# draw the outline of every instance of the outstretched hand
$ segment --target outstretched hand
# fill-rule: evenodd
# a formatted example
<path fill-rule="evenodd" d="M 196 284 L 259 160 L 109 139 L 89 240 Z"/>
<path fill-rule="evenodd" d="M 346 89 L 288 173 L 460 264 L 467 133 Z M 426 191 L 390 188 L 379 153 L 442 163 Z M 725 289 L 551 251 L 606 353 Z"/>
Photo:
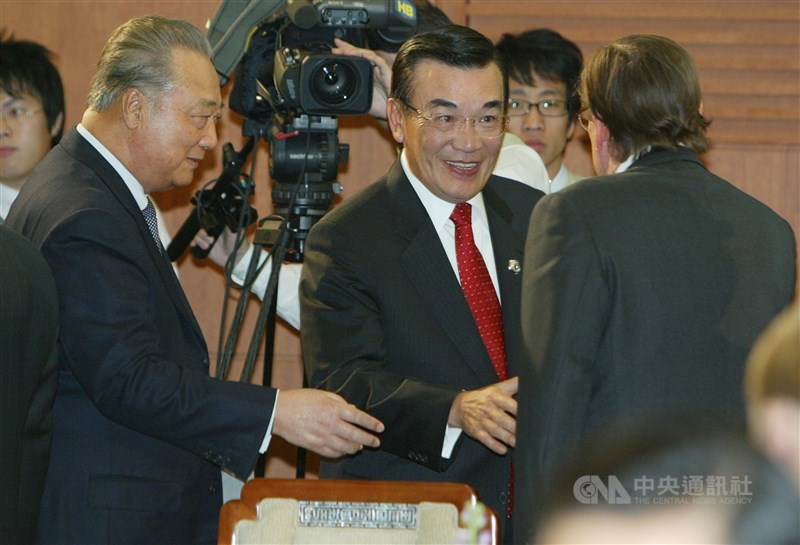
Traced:
<path fill-rule="evenodd" d="M 316 452 L 324 457 L 334 458 L 359 452 L 365 446 L 375 448 L 381 444 L 376 435 L 384 430 L 383 424 L 378 420 L 348 403 L 339 395 L 324 390 L 307 389 L 281 390 L 278 399 L 272 432 L 295 445 Z"/>
<path fill-rule="evenodd" d="M 455 399 L 451 408 L 448 423 L 451 427 L 459 428 L 497 454 L 503 455 L 508 452 L 508 446 L 515 447 L 516 435 L 516 424 L 517 402 L 513 397 L 518 391 L 518 376 L 505 381 L 493 384 L 478 390 L 460 392 Z"/>

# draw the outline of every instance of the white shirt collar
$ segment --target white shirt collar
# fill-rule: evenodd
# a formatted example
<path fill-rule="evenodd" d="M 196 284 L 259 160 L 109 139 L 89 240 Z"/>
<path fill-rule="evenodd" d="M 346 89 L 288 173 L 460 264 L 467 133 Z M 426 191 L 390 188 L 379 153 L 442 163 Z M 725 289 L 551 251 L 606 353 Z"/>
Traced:
<path fill-rule="evenodd" d="M 615 173 L 620 173 L 626 171 L 630 167 L 632 163 L 651 151 L 652 146 L 647 146 L 646 148 L 637 153 L 633 154 L 627 158 L 624 162 L 619 165 L 615 171 Z"/>
<path fill-rule="evenodd" d="M 19 194 L 19 189 L 8 186 L 4 184 L 0 184 L 0 221 L 3 221 L 7 217 L 12 204 Z"/>
<path fill-rule="evenodd" d="M 615 173 L 620 173 L 626 171 L 636 159 L 636 155 L 631 155 L 624 161 L 619 165 L 615 171 Z"/>
<path fill-rule="evenodd" d="M 454 203 L 447 202 L 434 195 L 411 171 L 405 152 L 403 151 L 400 158 L 402 167 L 413 188 L 424 207 L 432 223 L 456 277 L 460 279 L 458 268 L 455 244 L 455 226 L 449 218 L 455 207 Z M 472 206 L 472 226 L 474 241 L 485 262 L 497 294 L 500 299 L 498 278 L 495 263 L 494 254 L 488 222 L 488 217 L 481 192 L 467 202 Z"/>
<path fill-rule="evenodd" d="M 561 163 L 560 168 L 555 177 L 554 177 L 549 181 L 548 190 L 548 194 L 557 192 L 565 188 L 567 184 L 568 180 L 568 171 L 564 162 Z"/>
<path fill-rule="evenodd" d="M 142 186 L 138 181 L 122 163 L 93 135 L 81 124 L 77 124 L 76 130 L 107 160 L 123 180 L 139 206 L 140 210 L 144 210 L 147 204 L 147 198 L 144 190 Z"/>
<path fill-rule="evenodd" d="M 455 207 L 455 204 L 442 200 L 431 192 L 412 172 L 406 156 L 405 150 L 402 150 L 400 158 L 402 167 L 413 188 L 421 201 L 437 230 L 452 224 L 449 219 Z M 465 202 L 467 202 L 472 205 L 473 213 L 473 227 L 477 221 L 480 225 L 480 229 L 485 229 L 488 233 L 488 219 L 483 199 L 482 192 Z"/>

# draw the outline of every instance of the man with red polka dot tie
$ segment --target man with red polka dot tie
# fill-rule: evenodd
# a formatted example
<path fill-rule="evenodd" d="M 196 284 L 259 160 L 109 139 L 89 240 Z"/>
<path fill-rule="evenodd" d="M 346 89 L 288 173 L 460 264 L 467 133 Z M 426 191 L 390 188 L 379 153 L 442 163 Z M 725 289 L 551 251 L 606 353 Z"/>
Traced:
<path fill-rule="evenodd" d="M 467 27 L 453 26 L 407 40 L 395 60 L 387 117 L 393 137 L 403 147 L 399 158 L 386 176 L 346 200 L 318 222 L 308 235 L 300 290 L 303 351 L 310 386 L 334 391 L 385 423 L 380 449 L 366 449 L 354 456 L 321 465 L 321 477 L 464 482 L 476 489 L 481 500 L 499 515 L 504 542 L 512 543 L 510 516 L 512 512 L 512 450 L 516 442 L 517 372 L 524 363 L 519 321 L 522 251 L 530 212 L 542 193 L 522 184 L 492 175 L 507 120 L 505 78 L 492 42 Z"/>

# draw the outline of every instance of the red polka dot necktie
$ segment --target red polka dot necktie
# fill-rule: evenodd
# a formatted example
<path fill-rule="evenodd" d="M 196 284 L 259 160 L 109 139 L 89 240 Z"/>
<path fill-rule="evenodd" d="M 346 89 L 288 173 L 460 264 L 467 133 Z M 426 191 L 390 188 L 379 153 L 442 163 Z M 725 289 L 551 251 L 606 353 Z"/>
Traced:
<path fill-rule="evenodd" d="M 495 371 L 501 381 L 507 379 L 507 367 L 503 328 L 502 311 L 498 297 L 484 260 L 474 242 L 472 226 L 472 208 L 470 204 L 463 202 L 457 204 L 450 218 L 455 225 L 455 238 L 457 263 L 462 289 Z M 514 471 L 512 465 L 510 469 L 506 514 L 509 518 L 513 512 Z"/>
<path fill-rule="evenodd" d="M 502 309 L 486 265 L 474 241 L 471 221 L 472 217 L 471 205 L 465 202 L 457 204 L 450 218 L 455 225 L 456 256 L 461 285 L 467 302 L 499 380 L 505 380 L 507 376 L 506 356 L 503 332 Z"/>

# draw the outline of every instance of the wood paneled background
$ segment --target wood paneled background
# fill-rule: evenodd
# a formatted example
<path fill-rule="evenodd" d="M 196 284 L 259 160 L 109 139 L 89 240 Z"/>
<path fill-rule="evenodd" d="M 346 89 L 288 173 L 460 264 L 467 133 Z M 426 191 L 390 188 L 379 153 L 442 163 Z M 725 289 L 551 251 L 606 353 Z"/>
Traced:
<path fill-rule="evenodd" d="M 800 233 L 800 1 L 787 1 L 544 1 L 440 0 L 434 2 L 455 21 L 480 30 L 495 41 L 504 33 L 542 27 L 553 28 L 578 44 L 587 58 L 601 45 L 630 33 L 654 33 L 671 37 L 690 51 L 699 67 L 705 102 L 705 112 L 713 121 L 709 133 L 713 145 L 704 158 L 709 168 L 774 209 Z M 91 76 L 103 45 L 114 28 L 131 17 L 151 13 L 186 19 L 203 28 L 220 4 L 217 0 L 0 0 L 0 24 L 18 38 L 39 41 L 58 54 L 58 65 L 66 86 L 68 128 L 80 121 Z M 393 142 L 371 119 L 364 116 L 340 117 L 339 141 L 350 144 L 350 162 L 341 169 L 339 180 L 344 186 L 344 199 L 385 173 L 395 154 Z M 219 268 L 186 256 L 180 263 L 180 276 L 215 358 L 224 286 Z M 205 159 L 194 186 L 155 196 L 174 234 L 191 210 L 190 198 L 200 185 L 218 176 L 220 165 L 219 148 Z M 302 379 L 299 337 L 282 323 L 278 325 L 272 383 L 282 387 L 299 386 Z M 256 207 L 262 217 L 271 211 L 267 148 L 263 144 L 255 155 Z M 277 439 L 269 449 L 268 475 L 293 476 L 294 450 Z M 579 130 L 577 138 L 569 145 L 566 161 L 574 170 L 589 175 L 592 169 L 586 138 Z M 220 128 L 220 143 L 231 142 L 237 150 L 243 145 L 240 116 L 228 111 Z M 237 348 L 236 362 L 243 361 L 258 304 L 250 303 L 244 337 Z"/>

